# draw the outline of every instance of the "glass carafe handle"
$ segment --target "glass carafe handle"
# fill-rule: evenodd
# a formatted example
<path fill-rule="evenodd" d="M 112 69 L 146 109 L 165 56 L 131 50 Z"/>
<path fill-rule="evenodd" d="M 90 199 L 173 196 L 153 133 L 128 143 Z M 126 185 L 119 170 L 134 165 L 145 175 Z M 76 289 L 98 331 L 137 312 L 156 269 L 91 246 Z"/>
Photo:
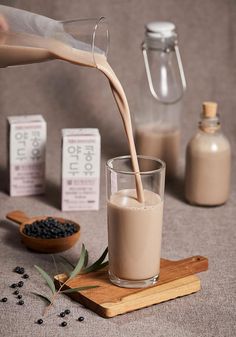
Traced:
<path fill-rule="evenodd" d="M 154 88 L 153 83 L 152 77 L 149 65 L 148 57 L 147 52 L 147 48 L 145 44 L 142 44 L 142 49 L 144 60 L 145 68 L 147 76 L 149 86 L 151 93 L 155 99 L 165 104 L 173 104 L 177 102 L 182 98 L 183 94 L 186 89 L 186 81 L 182 63 L 179 50 L 178 45 L 175 45 L 174 48 L 176 56 L 178 66 L 180 75 L 182 88 L 182 92 L 180 96 L 176 99 L 168 101 L 163 101 L 158 94 Z"/>

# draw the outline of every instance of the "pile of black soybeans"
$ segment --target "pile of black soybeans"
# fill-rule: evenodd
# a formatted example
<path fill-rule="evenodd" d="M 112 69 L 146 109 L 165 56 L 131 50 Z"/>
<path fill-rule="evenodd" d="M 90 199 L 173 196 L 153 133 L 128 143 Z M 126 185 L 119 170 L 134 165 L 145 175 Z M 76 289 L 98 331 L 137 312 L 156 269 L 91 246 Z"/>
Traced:
<path fill-rule="evenodd" d="M 63 223 L 51 217 L 48 217 L 48 218 L 40 220 L 36 220 L 36 221 L 30 224 L 26 224 L 23 230 L 23 233 L 28 236 L 38 238 L 47 239 L 64 238 L 72 235 L 77 232 L 78 232 L 78 228 L 75 224 L 68 222 Z"/>

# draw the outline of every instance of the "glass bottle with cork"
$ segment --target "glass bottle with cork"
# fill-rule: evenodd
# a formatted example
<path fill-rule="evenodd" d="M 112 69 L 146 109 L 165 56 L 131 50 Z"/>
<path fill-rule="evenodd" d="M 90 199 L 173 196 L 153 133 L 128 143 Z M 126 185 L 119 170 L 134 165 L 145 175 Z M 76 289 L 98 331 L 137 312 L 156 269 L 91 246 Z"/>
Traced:
<path fill-rule="evenodd" d="M 198 130 L 196 134 L 189 142 L 187 146 L 186 153 L 185 191 L 185 196 L 187 201 L 192 204 L 207 206 L 214 206 L 224 204 L 228 199 L 230 191 L 231 155 L 231 151 L 230 144 L 228 140 L 221 131 L 221 126 L 217 112 L 217 103 L 213 102 L 206 102 L 204 103 Z"/>

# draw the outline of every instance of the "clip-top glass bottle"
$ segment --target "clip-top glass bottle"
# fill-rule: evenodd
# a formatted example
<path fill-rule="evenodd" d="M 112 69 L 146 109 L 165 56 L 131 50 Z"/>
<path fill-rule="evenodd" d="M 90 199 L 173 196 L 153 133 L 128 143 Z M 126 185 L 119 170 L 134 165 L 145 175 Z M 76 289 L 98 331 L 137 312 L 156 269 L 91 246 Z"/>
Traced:
<path fill-rule="evenodd" d="M 138 154 L 153 156 L 161 159 L 166 162 L 167 172 L 167 176 L 175 176 L 177 172 L 178 164 L 180 141 L 180 121 L 181 101 L 186 87 L 186 83 L 178 46 L 177 35 L 174 24 L 169 22 L 151 22 L 146 25 L 146 30 L 145 39 L 142 45 L 143 56 L 144 58 L 145 72 L 142 81 L 139 106 L 135 115 L 136 129 L 135 135 L 137 150 Z M 140 169 L 150 169 L 147 167 Z"/>
<path fill-rule="evenodd" d="M 210 206 L 214 206 L 222 204 L 226 202 L 229 196 L 230 190 L 231 160 L 231 149 L 228 139 L 221 133 L 221 127 L 217 113 L 217 104 L 213 102 L 205 102 L 203 105 L 203 110 L 199 124 L 199 128 L 195 136 L 189 141 L 186 152 L 186 163 L 185 186 L 185 196 L 188 202 L 192 204 Z"/>

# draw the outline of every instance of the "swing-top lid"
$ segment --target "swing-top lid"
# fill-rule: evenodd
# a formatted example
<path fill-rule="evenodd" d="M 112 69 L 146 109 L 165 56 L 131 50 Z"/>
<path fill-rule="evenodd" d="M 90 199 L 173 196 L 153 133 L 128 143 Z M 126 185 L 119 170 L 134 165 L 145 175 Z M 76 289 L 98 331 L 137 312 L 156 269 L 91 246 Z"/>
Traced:
<path fill-rule="evenodd" d="M 146 30 L 146 34 L 148 37 L 155 38 L 168 38 L 176 35 L 175 26 L 172 22 L 158 21 L 154 21 L 149 23 L 145 25 Z"/>

